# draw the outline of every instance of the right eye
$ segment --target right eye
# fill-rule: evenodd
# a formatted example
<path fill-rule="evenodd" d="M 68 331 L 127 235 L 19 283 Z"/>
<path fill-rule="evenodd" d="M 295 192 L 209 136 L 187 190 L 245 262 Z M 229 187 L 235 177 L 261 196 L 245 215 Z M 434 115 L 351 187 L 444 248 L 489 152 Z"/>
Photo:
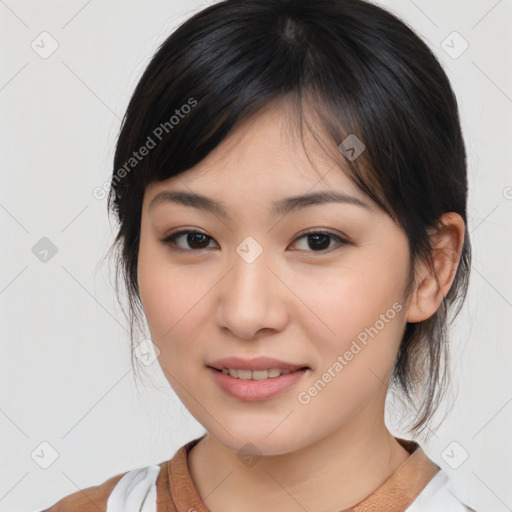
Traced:
<path fill-rule="evenodd" d="M 170 245 L 172 250 L 183 251 L 196 251 L 206 249 L 208 244 L 208 240 L 212 240 L 214 239 L 199 231 L 193 230 L 183 230 L 172 234 L 162 240 L 166 245 Z M 189 248 L 181 246 L 176 242 L 186 235 L 187 235 L 184 239 Z"/>

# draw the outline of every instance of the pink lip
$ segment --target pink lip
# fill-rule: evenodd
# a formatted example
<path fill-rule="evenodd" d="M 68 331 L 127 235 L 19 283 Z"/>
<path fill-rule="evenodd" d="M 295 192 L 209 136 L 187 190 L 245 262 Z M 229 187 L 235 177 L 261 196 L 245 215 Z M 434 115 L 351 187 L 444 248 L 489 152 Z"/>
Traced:
<path fill-rule="evenodd" d="M 232 377 L 221 372 L 209 366 L 210 372 L 217 383 L 224 392 L 230 396 L 241 400 L 252 401 L 263 400 L 271 398 L 296 383 L 309 369 L 301 369 L 293 371 L 289 374 L 263 380 L 245 380 Z"/>
<path fill-rule="evenodd" d="M 245 359 L 234 356 L 220 359 L 207 364 L 207 366 L 221 370 L 224 368 L 251 370 L 251 371 L 275 368 L 277 369 L 294 371 L 308 366 L 304 364 L 296 364 L 284 362 L 270 357 L 258 357 L 251 359 Z"/>

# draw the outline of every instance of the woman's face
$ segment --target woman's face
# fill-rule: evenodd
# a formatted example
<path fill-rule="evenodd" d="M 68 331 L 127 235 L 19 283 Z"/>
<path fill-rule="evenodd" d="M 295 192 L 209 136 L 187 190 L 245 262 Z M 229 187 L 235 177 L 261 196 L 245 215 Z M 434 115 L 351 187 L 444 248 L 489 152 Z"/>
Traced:
<path fill-rule="evenodd" d="M 140 294 L 153 342 L 160 351 L 159 362 L 167 379 L 188 410 L 220 443 L 237 451 L 248 442 L 254 443 L 262 454 L 283 454 L 305 447 L 329 435 L 342 432 L 358 434 L 382 424 L 386 389 L 407 320 L 407 307 L 404 297 L 409 269 L 409 250 L 406 235 L 380 210 L 324 154 L 309 135 L 306 140 L 314 167 L 307 158 L 300 140 L 289 131 L 283 111 L 273 106 L 228 138 L 196 166 L 173 178 L 147 186 L 143 202 L 138 269 Z M 256 372 L 256 380 L 238 380 L 209 368 L 220 358 L 235 357 L 251 360 L 261 355 L 309 369 L 263 380 L 265 373 Z M 299 195 L 337 193 L 344 201 L 292 201 Z M 160 193 L 177 193 L 203 195 L 209 201 L 182 203 Z M 173 241 L 164 239 L 181 231 L 197 231 L 201 234 L 182 234 Z M 289 205 L 274 212 L 274 205 Z M 279 367 L 279 363 L 268 364 L 267 368 Z M 219 204 L 214 210 L 205 206 Z"/>

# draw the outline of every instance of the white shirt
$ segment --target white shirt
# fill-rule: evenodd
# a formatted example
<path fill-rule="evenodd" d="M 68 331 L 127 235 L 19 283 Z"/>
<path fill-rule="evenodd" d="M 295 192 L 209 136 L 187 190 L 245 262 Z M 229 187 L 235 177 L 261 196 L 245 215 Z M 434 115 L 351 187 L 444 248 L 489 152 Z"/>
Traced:
<path fill-rule="evenodd" d="M 467 512 L 469 509 L 458 500 L 453 492 L 452 483 L 445 472 L 440 470 L 430 481 L 414 501 L 406 510 L 406 512 L 432 512 L 436 511 L 449 512 Z"/>
<path fill-rule="evenodd" d="M 156 480 L 160 470 L 159 464 L 135 469 L 128 472 L 121 478 L 114 488 L 109 497 L 107 503 L 107 512 L 157 512 L 156 502 L 157 498 Z"/>

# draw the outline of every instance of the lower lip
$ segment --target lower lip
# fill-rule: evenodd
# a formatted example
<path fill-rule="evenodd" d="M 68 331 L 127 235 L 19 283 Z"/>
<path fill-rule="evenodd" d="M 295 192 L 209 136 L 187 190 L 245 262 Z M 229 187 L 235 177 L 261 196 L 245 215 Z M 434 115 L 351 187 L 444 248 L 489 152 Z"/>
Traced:
<path fill-rule="evenodd" d="M 209 369 L 217 383 L 224 392 L 232 397 L 242 400 L 251 401 L 263 400 L 271 398 L 298 382 L 308 369 L 297 370 L 281 376 L 262 380 L 246 380 L 232 377 L 210 367 Z"/>

